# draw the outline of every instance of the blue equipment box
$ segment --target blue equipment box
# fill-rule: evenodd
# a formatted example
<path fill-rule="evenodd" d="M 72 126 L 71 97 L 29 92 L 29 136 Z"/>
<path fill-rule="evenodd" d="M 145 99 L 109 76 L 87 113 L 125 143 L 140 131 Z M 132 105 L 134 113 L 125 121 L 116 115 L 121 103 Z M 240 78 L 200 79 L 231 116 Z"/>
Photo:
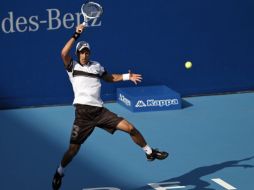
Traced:
<path fill-rule="evenodd" d="M 155 86 L 134 87 L 122 88 L 117 88 L 117 102 L 133 112 L 159 111 L 164 110 L 168 110 L 181 109 L 182 107 L 182 103 L 180 94 L 164 85 L 159 85 Z"/>

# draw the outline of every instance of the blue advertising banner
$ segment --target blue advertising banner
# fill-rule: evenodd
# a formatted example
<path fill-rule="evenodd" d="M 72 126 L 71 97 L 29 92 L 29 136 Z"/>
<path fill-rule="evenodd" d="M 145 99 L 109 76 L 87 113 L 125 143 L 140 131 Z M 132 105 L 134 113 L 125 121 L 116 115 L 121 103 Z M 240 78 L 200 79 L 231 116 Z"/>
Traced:
<path fill-rule="evenodd" d="M 182 107 L 182 102 L 180 94 L 164 85 L 157 85 L 155 86 L 146 86 L 138 87 L 118 88 L 117 91 L 117 102 L 119 103 L 128 109 L 133 112 L 138 112 L 157 111 L 170 110 L 181 109 Z"/>
<path fill-rule="evenodd" d="M 250 0 L 239 1 L 235 0 L 209 0 L 205 1 L 199 0 L 155 0 L 135 0 L 121 1 L 109 0 L 105 1 L 97 0 L 104 7 L 104 14 L 100 19 L 92 20 L 80 38 L 89 42 L 92 49 L 92 59 L 99 62 L 111 73 L 126 73 L 129 69 L 133 72 L 143 74 L 143 80 L 142 85 L 165 85 L 177 91 L 183 96 L 231 92 L 254 90 L 253 64 L 254 56 L 253 52 L 254 46 L 254 27 L 253 23 L 254 15 L 254 2 Z M 60 54 L 62 48 L 74 32 L 77 25 L 83 21 L 80 10 L 83 1 L 33 1 L 29 0 L 19 1 L 12 0 L 2 2 L 0 8 L 0 23 L 1 63 L 0 78 L 1 82 L 0 91 L 0 109 L 27 106 L 36 106 L 58 104 L 71 104 L 73 97 L 72 89 L 62 62 Z M 134 87 L 131 82 L 122 82 L 111 84 L 103 82 L 102 91 L 102 100 L 116 100 L 116 89 L 120 87 Z M 184 65 L 186 61 L 192 61 L 192 68 L 186 69 Z M 72 52 L 73 58 L 75 58 L 74 50 Z"/>

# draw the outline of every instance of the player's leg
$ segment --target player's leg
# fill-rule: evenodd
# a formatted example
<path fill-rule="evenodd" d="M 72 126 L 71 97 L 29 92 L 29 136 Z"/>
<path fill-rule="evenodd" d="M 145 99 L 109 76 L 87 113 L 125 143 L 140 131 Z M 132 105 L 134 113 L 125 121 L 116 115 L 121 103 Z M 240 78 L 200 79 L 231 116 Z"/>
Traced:
<path fill-rule="evenodd" d="M 122 120 L 117 126 L 117 129 L 125 132 L 129 133 L 132 139 L 135 143 L 141 147 L 145 147 L 147 144 L 144 138 L 140 132 L 131 124 L 127 121 L 126 120 Z"/>
<path fill-rule="evenodd" d="M 68 149 L 65 153 L 63 157 L 60 165 L 57 169 L 54 175 L 53 181 L 52 182 L 52 186 L 54 190 L 58 190 L 60 188 L 62 181 L 62 179 L 64 175 L 64 169 L 72 160 L 78 152 L 80 148 L 81 145 L 79 144 L 70 144 Z"/>
<path fill-rule="evenodd" d="M 72 160 L 78 152 L 80 148 L 81 144 L 83 144 L 88 137 L 90 136 L 94 129 L 94 122 L 92 121 L 93 117 L 91 119 L 90 116 L 90 108 L 86 106 L 76 106 L 75 119 L 71 134 L 70 140 L 70 144 L 68 149 L 65 153 L 62 159 L 59 167 L 58 167 L 53 179 L 52 185 L 55 190 L 60 188 L 61 184 L 62 178 L 64 175 L 64 169 Z"/>
<path fill-rule="evenodd" d="M 100 128 L 104 129 L 112 134 L 117 130 L 120 130 L 125 132 L 129 134 L 134 142 L 144 150 L 147 156 L 147 159 L 150 161 L 154 160 L 155 158 L 160 159 L 165 159 L 168 155 L 168 153 L 159 151 L 151 148 L 146 142 L 142 134 L 131 124 L 126 120 L 123 118 L 118 116 L 114 113 L 103 107 L 104 108 L 101 108 L 100 112 L 96 118 L 96 126 L 100 127 Z"/>
<path fill-rule="evenodd" d="M 125 132 L 129 133 L 133 141 L 138 145 L 145 151 L 147 158 L 149 161 L 153 161 L 155 159 L 163 160 L 163 159 L 167 158 L 168 154 L 167 152 L 156 150 L 158 149 L 152 149 L 146 142 L 142 134 L 131 124 L 127 121 L 126 120 L 122 120 L 117 126 L 117 129 Z"/>
<path fill-rule="evenodd" d="M 81 144 L 83 144 L 85 140 L 89 137 L 92 132 L 93 132 L 94 128 L 93 126 L 89 127 L 90 126 L 83 127 L 79 127 L 76 125 L 74 125 L 73 128 L 71 137 L 70 142 L 69 148 L 68 149 L 65 153 L 61 161 L 61 163 L 59 167 L 58 167 L 56 171 L 52 182 L 52 186 L 54 190 L 58 190 L 60 188 L 64 174 L 64 168 L 69 164 L 79 151 Z"/>
<path fill-rule="evenodd" d="M 61 162 L 61 166 L 64 168 L 69 164 L 78 152 L 80 148 L 81 145 L 79 144 L 70 144 L 68 149 L 65 153 Z"/>

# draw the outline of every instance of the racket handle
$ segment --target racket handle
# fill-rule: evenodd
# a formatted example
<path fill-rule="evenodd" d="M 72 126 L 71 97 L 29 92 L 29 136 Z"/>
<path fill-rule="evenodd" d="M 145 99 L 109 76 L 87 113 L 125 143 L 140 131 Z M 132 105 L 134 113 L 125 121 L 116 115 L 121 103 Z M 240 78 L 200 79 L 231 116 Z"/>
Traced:
<path fill-rule="evenodd" d="M 88 25 L 86 24 L 88 23 L 84 22 L 81 24 L 86 27 Z M 77 31 L 82 32 L 82 30 L 80 29 Z"/>
<path fill-rule="evenodd" d="M 87 22 L 83 22 L 82 25 L 86 27 L 87 26 Z"/>

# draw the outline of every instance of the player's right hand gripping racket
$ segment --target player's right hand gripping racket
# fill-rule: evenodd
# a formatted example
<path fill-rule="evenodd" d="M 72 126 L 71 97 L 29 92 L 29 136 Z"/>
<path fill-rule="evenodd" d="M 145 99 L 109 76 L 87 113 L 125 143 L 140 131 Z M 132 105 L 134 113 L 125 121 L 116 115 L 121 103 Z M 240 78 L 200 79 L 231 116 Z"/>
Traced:
<path fill-rule="evenodd" d="M 82 5 L 81 10 L 81 12 L 84 18 L 84 22 L 82 23 L 85 27 L 86 26 L 88 25 L 88 21 L 91 20 L 98 18 L 102 15 L 103 11 L 103 9 L 101 5 L 95 2 L 90 2 L 92 1 L 88 2 Z"/>

